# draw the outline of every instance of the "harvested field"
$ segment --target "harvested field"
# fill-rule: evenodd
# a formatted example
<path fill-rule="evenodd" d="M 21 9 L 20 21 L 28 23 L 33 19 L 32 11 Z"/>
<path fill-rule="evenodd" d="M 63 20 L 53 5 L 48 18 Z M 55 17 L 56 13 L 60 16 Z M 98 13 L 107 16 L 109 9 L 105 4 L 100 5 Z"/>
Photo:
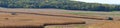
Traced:
<path fill-rule="evenodd" d="M 53 25 L 47 26 L 44 28 L 85 28 L 85 25 L 83 24 L 73 24 L 71 25 Z"/>
<path fill-rule="evenodd" d="M 101 22 L 105 22 L 109 21 L 108 18 L 108 16 L 98 15 L 88 15 L 90 14 L 86 15 L 84 15 L 80 14 L 82 15 L 68 14 L 64 14 L 67 12 L 81 12 L 79 11 L 64 10 L 52 9 L 12 9 L 8 8 L 10 9 L 2 8 L 4 9 L 0 9 L 0 27 L 3 28 L 10 28 L 8 27 L 14 28 L 12 27 L 17 28 L 41 28 L 39 27 L 44 28 L 42 27 L 49 28 L 57 28 L 55 27 L 60 28 L 81 28 L 82 26 L 82 28 L 86 26 L 87 25 Z M 117 15 L 116 17 L 114 16 L 112 17 L 116 20 L 120 19 L 119 18 Z M 16 15 L 11 15 L 12 13 L 16 13 Z M 72 24 L 81 24 L 79 25 L 70 25 Z"/>
<path fill-rule="evenodd" d="M 26 14 L 22 14 L 12 15 L 9 13 L 0 13 L 0 27 L 18 27 L 18 26 L 22 27 L 23 25 L 23 27 L 27 26 L 25 27 L 30 26 L 41 26 L 41 27 L 49 25 L 61 25 L 74 24 L 84 24 L 85 22 L 81 20 L 77 20 L 72 18 L 62 17 L 48 16 L 38 15 Z M 54 17 L 54 18 L 53 19 L 53 17 Z M 7 18 L 7 19 L 6 20 L 6 18 Z"/>
<path fill-rule="evenodd" d="M 109 21 L 107 22 L 101 22 L 92 24 L 87 27 L 89 28 L 120 28 L 119 25 L 120 27 L 120 21 Z"/>
<path fill-rule="evenodd" d="M 16 9 L 4 10 L 2 9 L 0 10 L 0 12 L 3 12 L 3 13 L 24 13 L 25 14 L 45 15 L 45 16 L 58 16 L 58 17 L 69 17 L 69 18 L 84 18 L 85 19 L 107 20 L 108 17 L 103 17 L 103 16 L 86 16 L 86 15 L 73 15 L 73 14 L 63 14 L 62 12 L 70 12 L 70 11 L 67 11 L 67 10 L 60 10 L 60 11 L 57 11 L 57 9 L 55 9 L 56 10 L 56 12 L 54 12 L 51 9 L 46 9 L 51 11 L 46 11 L 43 9 L 43 11 L 41 11 L 42 9 L 40 9 L 40 11 L 38 9 L 37 12 L 36 11 L 26 10 L 25 9 L 21 9 L 20 10 L 18 9 L 17 11 L 14 11 Z M 72 11 L 71 12 L 72 12 Z"/>
<path fill-rule="evenodd" d="M 113 20 L 120 20 L 120 12 L 100 12 L 88 11 L 84 12 L 86 11 L 80 12 L 81 11 L 77 12 L 66 12 L 66 14 L 70 14 L 82 16 L 92 17 L 94 20 L 94 18 L 99 19 L 108 19 L 108 17 L 111 17 L 115 19 Z"/>

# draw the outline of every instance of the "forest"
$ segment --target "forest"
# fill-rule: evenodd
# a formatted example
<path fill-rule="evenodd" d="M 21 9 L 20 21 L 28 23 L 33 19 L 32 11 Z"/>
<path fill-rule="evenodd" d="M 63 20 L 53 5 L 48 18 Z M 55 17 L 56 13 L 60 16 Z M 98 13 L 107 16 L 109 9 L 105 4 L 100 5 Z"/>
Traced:
<path fill-rule="evenodd" d="M 89 11 L 120 11 L 120 5 L 104 4 L 96 3 L 88 3 L 84 2 L 80 1 L 82 2 L 68 0 L 0 0 L 0 7 L 9 8 L 54 8 L 61 9 L 72 10 L 76 10 Z"/>

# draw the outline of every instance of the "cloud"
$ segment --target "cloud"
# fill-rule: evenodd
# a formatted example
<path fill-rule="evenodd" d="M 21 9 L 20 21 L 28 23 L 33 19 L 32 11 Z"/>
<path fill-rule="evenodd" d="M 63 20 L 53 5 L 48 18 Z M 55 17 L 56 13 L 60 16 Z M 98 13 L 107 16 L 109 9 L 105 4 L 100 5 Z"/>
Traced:
<path fill-rule="evenodd" d="M 77 0 L 75 1 L 80 1 L 92 3 L 98 3 L 109 4 L 120 4 L 120 1 L 118 0 Z"/>

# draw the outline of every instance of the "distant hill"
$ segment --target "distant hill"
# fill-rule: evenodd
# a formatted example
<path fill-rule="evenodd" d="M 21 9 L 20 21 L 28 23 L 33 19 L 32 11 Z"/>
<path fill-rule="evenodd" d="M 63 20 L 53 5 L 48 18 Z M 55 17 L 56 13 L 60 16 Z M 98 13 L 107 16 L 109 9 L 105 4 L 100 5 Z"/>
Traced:
<path fill-rule="evenodd" d="M 80 2 L 67 0 L 0 0 L 0 7 L 11 8 L 56 8 L 61 9 L 74 10 L 78 10 L 91 11 L 120 11 L 120 6 L 116 5 L 103 4 L 95 3 L 90 3 Z"/>

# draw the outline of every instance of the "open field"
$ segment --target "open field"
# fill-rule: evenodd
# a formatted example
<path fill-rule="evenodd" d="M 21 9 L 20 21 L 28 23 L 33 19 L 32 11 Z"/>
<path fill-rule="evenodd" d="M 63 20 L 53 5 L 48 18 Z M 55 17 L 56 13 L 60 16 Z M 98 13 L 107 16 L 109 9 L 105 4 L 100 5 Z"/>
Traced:
<path fill-rule="evenodd" d="M 19 27 L 29 27 L 33 28 L 34 25 L 34 28 L 38 28 L 38 26 L 44 27 L 47 28 L 57 28 L 55 27 L 60 28 L 71 28 L 69 27 L 74 28 L 83 28 L 87 25 L 96 23 L 101 22 L 103 22 L 110 21 L 106 19 L 110 16 L 114 18 L 116 20 L 118 20 L 119 19 L 120 21 L 119 17 L 119 12 L 114 12 L 114 14 L 111 12 L 93 12 L 85 11 L 87 12 L 83 11 L 80 11 L 66 10 L 50 9 L 20 9 L 22 8 L 18 9 L 2 8 L 0 10 L 0 27 L 2 27 L 7 26 L 5 27 L 9 26 L 8 27 L 14 26 Z M 11 13 L 16 13 L 16 15 L 11 15 Z M 76 25 L 67 25 L 69 24 L 78 24 Z M 117 13 L 118 15 L 116 15 Z M 79 24 L 81 25 L 78 25 Z"/>
<path fill-rule="evenodd" d="M 43 16 L 41 15 L 37 16 L 39 15 L 26 14 L 20 14 L 14 15 L 10 15 L 10 13 L 1 13 L 0 16 L 1 14 L 0 19 L 0 27 L 4 27 L 11 26 L 11 27 L 16 26 L 16 27 L 21 26 L 39 26 L 43 27 L 41 26 L 52 25 L 59 25 L 72 24 L 84 24 L 84 21 L 80 20 L 81 19 L 77 20 L 72 18 L 61 17 L 49 16 Z M 54 17 L 54 18 L 53 19 L 53 17 Z"/>
<path fill-rule="evenodd" d="M 120 28 L 119 25 L 120 27 L 120 21 L 108 21 L 106 22 L 101 22 L 92 24 L 87 27 L 88 28 Z"/>
<path fill-rule="evenodd" d="M 120 20 L 120 12 L 101 12 L 89 11 L 85 11 L 87 12 L 84 11 L 82 12 L 65 12 L 65 14 L 70 14 L 82 16 L 95 17 L 99 17 L 104 18 L 111 17 L 115 19 L 113 20 Z"/>
<path fill-rule="evenodd" d="M 47 15 L 52 16 L 50 15 L 55 16 L 65 17 L 69 17 L 80 18 L 84 18 L 88 19 L 86 18 L 93 19 L 102 19 L 100 20 L 104 19 L 103 20 L 107 18 L 107 16 L 103 16 L 105 17 L 101 16 L 91 15 L 80 15 L 68 14 L 70 12 L 85 12 L 83 11 L 78 11 L 66 10 L 53 9 L 16 9 L 18 10 L 14 9 L 0 9 L 1 11 L 0 12 L 11 12 L 9 13 L 14 12 L 19 13 L 23 13 L 36 14 L 41 15 L 45 15 L 49 16 Z M 67 15 L 66 13 L 67 11 Z M 63 16 L 61 16 L 61 15 L 62 15 Z"/>

